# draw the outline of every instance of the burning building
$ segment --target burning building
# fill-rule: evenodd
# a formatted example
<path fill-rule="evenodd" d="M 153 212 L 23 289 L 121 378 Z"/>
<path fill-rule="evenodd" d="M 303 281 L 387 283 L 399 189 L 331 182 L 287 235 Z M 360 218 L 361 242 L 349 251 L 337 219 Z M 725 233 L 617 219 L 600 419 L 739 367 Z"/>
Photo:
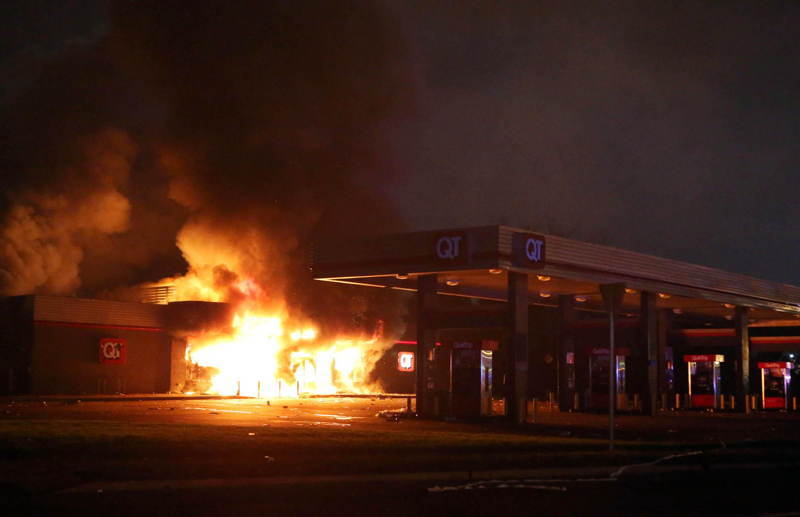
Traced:
<path fill-rule="evenodd" d="M 409 73 L 404 42 L 382 6 L 368 2 L 287 4 L 243 2 L 227 6 L 197 5 L 191 11 L 159 2 L 109 2 L 107 22 L 99 32 L 35 63 L 39 72 L 0 107 L 5 123 L 0 130 L 0 295 L 3 300 L 2 375 L 4 392 L 145 392 L 177 390 L 179 371 L 171 361 L 184 346 L 186 360 L 209 378 L 193 387 L 229 394 L 320 392 L 363 389 L 369 374 L 359 357 L 378 353 L 390 335 L 402 332 L 396 300 L 318 285 L 309 277 L 306 257 L 317 236 L 337 234 L 350 227 L 366 233 L 398 227 L 398 218 L 364 178 L 378 173 L 387 182 L 396 166 L 386 144 L 387 123 L 410 110 Z M 174 286 L 174 297 L 164 306 L 139 304 L 140 287 Z M 192 301 L 228 304 L 228 318 L 209 325 Z M 98 358 L 101 339 L 113 357 Z"/>
<path fill-rule="evenodd" d="M 31 295 L 10 297 L 2 300 L 0 350 L 3 380 L 0 389 L 5 394 L 28 393 L 32 394 L 135 393 L 161 393 L 181 388 L 185 380 L 184 352 L 185 342 L 171 334 L 168 329 L 166 306 L 150 304 Z"/>
<path fill-rule="evenodd" d="M 52 296 L 27 295 L 4 298 L 0 304 L 0 394 L 103 394 L 187 392 L 272 397 L 291 397 L 309 393 L 326 394 L 380 389 L 371 376 L 372 366 L 383 351 L 384 343 L 380 324 L 373 336 L 337 338 L 321 342 L 318 329 L 311 327 L 292 327 L 279 315 L 236 311 L 231 304 L 210 302 L 174 302 L 166 304 L 140 303 Z"/>

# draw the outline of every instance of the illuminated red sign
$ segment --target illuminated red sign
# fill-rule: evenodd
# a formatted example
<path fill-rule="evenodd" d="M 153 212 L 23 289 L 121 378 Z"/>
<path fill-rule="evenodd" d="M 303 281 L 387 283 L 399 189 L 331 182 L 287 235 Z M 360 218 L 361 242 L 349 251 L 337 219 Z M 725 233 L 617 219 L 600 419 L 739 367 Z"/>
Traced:
<path fill-rule="evenodd" d="M 717 354 L 701 354 L 699 355 L 684 355 L 684 362 L 724 362 L 724 356 Z"/>
<path fill-rule="evenodd" d="M 127 344 L 125 340 L 120 338 L 101 338 L 99 346 L 99 360 L 101 364 L 124 364 L 126 361 L 126 352 Z"/>
<path fill-rule="evenodd" d="M 789 362 L 758 362 L 758 368 L 772 368 L 791 369 L 793 363 Z"/>
<path fill-rule="evenodd" d="M 500 344 L 498 340 L 488 339 L 483 339 L 481 342 L 481 349 L 483 350 L 498 351 Z"/>
<path fill-rule="evenodd" d="M 402 351 L 397 353 L 397 367 L 398 371 L 410 372 L 414 371 L 415 367 L 415 356 L 414 352 Z"/>

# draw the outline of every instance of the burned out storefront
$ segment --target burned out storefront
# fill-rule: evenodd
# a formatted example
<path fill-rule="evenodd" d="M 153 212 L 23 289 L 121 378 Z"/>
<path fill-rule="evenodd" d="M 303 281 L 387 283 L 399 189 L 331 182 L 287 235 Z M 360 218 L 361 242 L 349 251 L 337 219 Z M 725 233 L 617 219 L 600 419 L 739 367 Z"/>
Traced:
<path fill-rule="evenodd" d="M 800 334 L 800 288 L 666 259 L 503 226 L 490 226 L 382 236 L 358 241 L 319 244 L 314 255 L 313 274 L 319 280 L 416 292 L 415 334 L 406 336 L 404 354 L 413 365 L 419 415 L 463 417 L 500 415 L 523 422 L 534 399 L 549 401 L 563 410 L 606 410 L 612 400 L 616 410 L 655 414 L 660 410 L 686 407 L 690 391 L 711 390 L 694 399 L 697 407 L 751 410 L 770 388 L 775 406 L 784 377 L 786 406 L 790 407 L 796 366 L 793 337 Z M 709 364 L 684 359 L 694 355 L 722 356 Z M 782 369 L 770 363 L 783 362 Z M 385 360 L 389 364 L 400 355 Z"/>

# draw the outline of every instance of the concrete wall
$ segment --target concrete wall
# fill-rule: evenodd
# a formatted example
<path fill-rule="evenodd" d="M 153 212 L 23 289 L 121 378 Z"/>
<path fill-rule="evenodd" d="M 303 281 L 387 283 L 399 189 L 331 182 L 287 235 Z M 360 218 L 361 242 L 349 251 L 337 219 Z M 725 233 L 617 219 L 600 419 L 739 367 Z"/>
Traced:
<path fill-rule="evenodd" d="M 399 351 L 416 352 L 416 345 L 410 344 L 394 344 L 391 348 L 387 349 L 376 363 L 373 371 L 371 380 L 379 385 L 387 393 L 415 393 L 415 372 L 408 372 L 398 371 L 397 366 L 397 355 Z"/>
<path fill-rule="evenodd" d="M 30 388 L 30 349 L 29 344 L 32 338 L 33 328 L 32 322 L 33 296 L 14 296 L 0 299 L 0 395 L 19 394 L 28 393 Z"/>
<path fill-rule="evenodd" d="M 169 387 L 169 391 L 175 393 L 179 393 L 183 392 L 185 387 L 188 376 L 186 356 L 186 349 L 187 343 L 185 338 L 172 338 L 170 349 L 170 367 L 169 371 L 170 375 Z"/>
<path fill-rule="evenodd" d="M 150 331 L 50 324 L 34 324 L 31 352 L 31 379 L 30 394 L 137 393 L 161 393 L 170 391 L 170 370 L 173 338 L 163 331 Z M 128 342 L 125 364 L 101 364 L 99 358 L 99 344 L 101 338 L 123 338 Z"/>

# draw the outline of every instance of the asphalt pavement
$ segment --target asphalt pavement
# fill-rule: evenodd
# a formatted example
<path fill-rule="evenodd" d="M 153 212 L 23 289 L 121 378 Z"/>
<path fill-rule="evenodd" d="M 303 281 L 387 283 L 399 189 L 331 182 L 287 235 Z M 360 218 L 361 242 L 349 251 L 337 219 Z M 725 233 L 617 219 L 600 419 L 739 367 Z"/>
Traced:
<path fill-rule="evenodd" d="M 799 469 L 795 467 L 754 465 L 734 468 L 714 469 L 680 468 L 644 471 L 613 477 L 597 470 L 539 472 L 531 477 L 457 478 L 440 475 L 371 476 L 360 479 L 343 476 L 324 479 L 284 479 L 269 483 L 245 479 L 222 484 L 200 483 L 193 486 L 164 484 L 132 487 L 90 485 L 49 495 L 18 507 L 26 515 L 81 515 L 150 516 L 182 514 L 196 516 L 229 515 L 245 516 L 268 515 L 393 515 L 541 515 L 550 516 L 603 515 L 641 515 L 664 516 L 684 515 L 779 516 L 800 515 L 800 504 L 796 492 Z"/>
<path fill-rule="evenodd" d="M 428 468 L 419 471 L 338 473 L 329 475 L 229 475 L 221 477 L 159 477 L 79 480 L 37 494 L 10 484 L 0 488 L 7 515 L 193 515 L 535 515 L 800 515 L 800 503 L 796 494 L 800 471 L 793 455 L 784 460 L 774 444 L 795 444 L 800 438 L 800 418 L 795 414 L 777 413 L 753 414 L 667 413 L 657 418 L 624 415 L 618 418 L 618 437 L 627 441 L 685 443 L 685 451 L 629 465 L 570 465 L 535 468 L 453 470 Z M 119 398 L 112 401 L 66 399 L 1 401 L 5 422 L 105 422 L 124 425 L 207 426 L 211 428 L 268 428 L 277 430 L 308 429 L 367 430 L 413 437 L 435 432 L 473 433 L 483 438 L 495 432 L 553 436 L 566 439 L 603 438 L 607 416 L 540 411 L 536 423 L 520 429 L 499 424 L 404 420 L 381 417 L 382 412 L 405 409 L 406 400 L 375 397 L 265 400 L 261 399 L 146 398 L 142 399 Z M 736 444 L 760 443 L 772 453 L 762 459 L 750 449 L 746 460 L 737 460 Z M 691 449 L 688 444 L 704 444 L 727 453 L 710 461 L 707 452 Z M 4 469 L 21 465 L 12 460 L 3 462 Z"/>

